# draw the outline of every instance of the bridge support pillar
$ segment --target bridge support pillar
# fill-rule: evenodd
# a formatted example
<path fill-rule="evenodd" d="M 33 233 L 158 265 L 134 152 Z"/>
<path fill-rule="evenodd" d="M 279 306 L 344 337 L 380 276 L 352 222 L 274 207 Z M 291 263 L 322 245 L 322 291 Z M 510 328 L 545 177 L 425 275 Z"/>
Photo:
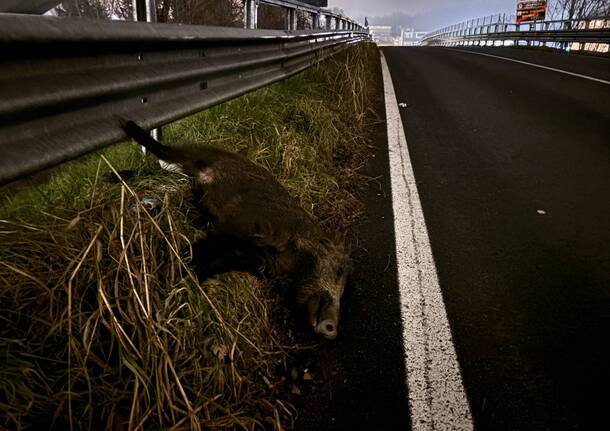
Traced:
<path fill-rule="evenodd" d="M 286 29 L 290 31 L 298 30 L 297 29 L 297 13 L 296 9 L 287 9 L 287 18 Z"/>
<path fill-rule="evenodd" d="M 315 30 L 319 29 L 320 27 L 320 15 L 316 13 L 312 13 L 312 29 Z"/>
<path fill-rule="evenodd" d="M 244 0 L 244 28 L 249 29 L 257 29 L 257 20 L 258 0 Z"/>
<path fill-rule="evenodd" d="M 133 13 L 134 21 L 145 22 L 151 22 L 153 23 L 157 21 L 156 10 L 156 0 L 132 0 Z"/>

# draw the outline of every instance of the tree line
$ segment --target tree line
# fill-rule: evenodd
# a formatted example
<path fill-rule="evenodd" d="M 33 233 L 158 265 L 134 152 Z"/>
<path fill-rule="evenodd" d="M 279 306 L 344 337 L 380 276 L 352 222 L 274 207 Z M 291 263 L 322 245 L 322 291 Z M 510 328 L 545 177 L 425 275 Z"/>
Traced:
<path fill-rule="evenodd" d="M 243 27 L 243 0 L 156 0 L 156 14 L 157 22 L 166 23 L 175 23 L 232 27 Z M 132 0 L 65 0 L 55 8 L 55 13 L 60 16 L 66 16 L 87 18 L 133 20 L 133 9 Z M 286 24 L 286 11 L 280 8 L 266 5 L 260 5 L 258 11 L 259 27 L 270 29 L 284 29 Z M 298 21 L 298 28 L 311 28 L 311 18 L 305 14 L 300 13 L 297 15 Z"/>
<path fill-rule="evenodd" d="M 610 17 L 610 0 L 555 0 L 552 5 L 550 17 L 553 19 L 570 19 L 574 20 L 581 19 L 590 19 L 595 18 Z"/>
<path fill-rule="evenodd" d="M 156 17 L 158 22 L 238 27 L 243 25 L 243 0 L 156 0 Z M 129 20 L 133 20 L 133 7 L 132 0 L 65 0 L 54 9 L 59 16 L 67 16 L 89 18 Z"/>

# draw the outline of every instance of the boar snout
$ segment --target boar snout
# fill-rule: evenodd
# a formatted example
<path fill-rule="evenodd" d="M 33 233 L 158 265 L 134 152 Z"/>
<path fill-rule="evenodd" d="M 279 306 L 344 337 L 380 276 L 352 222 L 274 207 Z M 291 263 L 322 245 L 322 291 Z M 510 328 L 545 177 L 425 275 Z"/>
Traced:
<path fill-rule="evenodd" d="M 339 316 L 339 306 L 326 292 L 320 295 L 317 295 L 310 299 L 308 305 L 309 321 L 316 333 L 329 340 L 333 340 L 337 337 Z"/>
<path fill-rule="evenodd" d="M 351 266 L 349 257 L 345 251 L 342 243 L 336 244 L 326 238 L 322 238 L 318 241 L 302 241 L 300 245 L 302 258 L 298 268 L 302 271 L 300 275 L 302 280 L 297 291 L 297 303 L 301 306 L 305 306 L 309 323 L 316 334 L 330 340 L 337 338 L 340 315 L 340 302 Z"/>
<path fill-rule="evenodd" d="M 325 338 L 330 340 L 334 340 L 337 336 L 337 327 L 336 322 L 330 320 L 325 320 L 321 322 L 314 328 L 315 332 Z"/>

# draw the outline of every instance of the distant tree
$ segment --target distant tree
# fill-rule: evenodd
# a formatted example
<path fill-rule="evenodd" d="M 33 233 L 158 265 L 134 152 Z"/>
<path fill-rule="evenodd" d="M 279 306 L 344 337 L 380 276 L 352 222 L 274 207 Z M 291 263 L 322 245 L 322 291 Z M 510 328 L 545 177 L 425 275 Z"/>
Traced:
<path fill-rule="evenodd" d="M 157 17 L 159 22 L 173 22 L 187 24 L 212 25 L 234 27 L 239 27 L 243 25 L 243 0 L 157 0 Z"/>
<path fill-rule="evenodd" d="M 112 14 L 109 8 L 106 0 L 68 0 L 62 2 L 60 5 L 56 6 L 55 11 L 58 16 L 69 16 L 104 19 L 109 19 Z"/>
<path fill-rule="evenodd" d="M 108 4 L 110 9 L 112 12 L 113 16 L 117 17 L 124 20 L 133 20 L 133 4 L 132 0 L 105 0 Z"/>
<path fill-rule="evenodd" d="M 53 9 L 58 16 L 69 16 L 85 18 L 108 19 L 113 19 L 132 20 L 133 12 L 132 0 L 65 0 Z"/>
<path fill-rule="evenodd" d="M 157 0 L 157 21 L 162 22 L 171 22 L 189 24 L 228 26 L 234 27 L 243 25 L 243 0 Z M 133 5 L 132 0 L 66 0 L 54 9 L 59 16 L 72 16 L 103 19 L 118 19 L 129 20 L 133 19 Z"/>
<path fill-rule="evenodd" d="M 271 29 L 276 29 L 281 30 L 286 28 L 287 12 L 282 8 L 268 5 L 260 4 L 258 10 L 258 28 Z"/>
<path fill-rule="evenodd" d="M 297 29 L 312 29 L 313 25 L 313 20 L 311 14 L 307 12 L 297 11 Z"/>
<path fill-rule="evenodd" d="M 579 19 L 587 19 L 606 16 L 610 15 L 610 0 L 555 0 L 554 8 L 553 10 L 554 14 L 553 18 L 576 20 Z"/>

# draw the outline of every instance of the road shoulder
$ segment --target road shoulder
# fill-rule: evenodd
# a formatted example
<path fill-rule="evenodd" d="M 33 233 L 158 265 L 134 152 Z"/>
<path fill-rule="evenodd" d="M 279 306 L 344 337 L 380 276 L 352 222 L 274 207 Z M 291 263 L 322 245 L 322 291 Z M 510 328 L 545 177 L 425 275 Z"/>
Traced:
<path fill-rule="evenodd" d="M 321 377 L 314 390 L 303 394 L 302 404 L 298 406 L 301 415 L 297 423 L 297 430 L 410 430 L 409 413 L 405 383 L 404 358 L 394 246 L 394 238 L 388 154 L 382 85 L 379 79 L 375 111 L 380 119 L 372 131 L 368 157 L 362 173 L 368 180 L 358 192 L 358 197 L 366 206 L 355 227 L 353 249 L 354 269 L 352 281 L 344 295 L 340 335 L 334 343 L 325 343 L 316 351 L 311 353 L 310 363 Z"/>

